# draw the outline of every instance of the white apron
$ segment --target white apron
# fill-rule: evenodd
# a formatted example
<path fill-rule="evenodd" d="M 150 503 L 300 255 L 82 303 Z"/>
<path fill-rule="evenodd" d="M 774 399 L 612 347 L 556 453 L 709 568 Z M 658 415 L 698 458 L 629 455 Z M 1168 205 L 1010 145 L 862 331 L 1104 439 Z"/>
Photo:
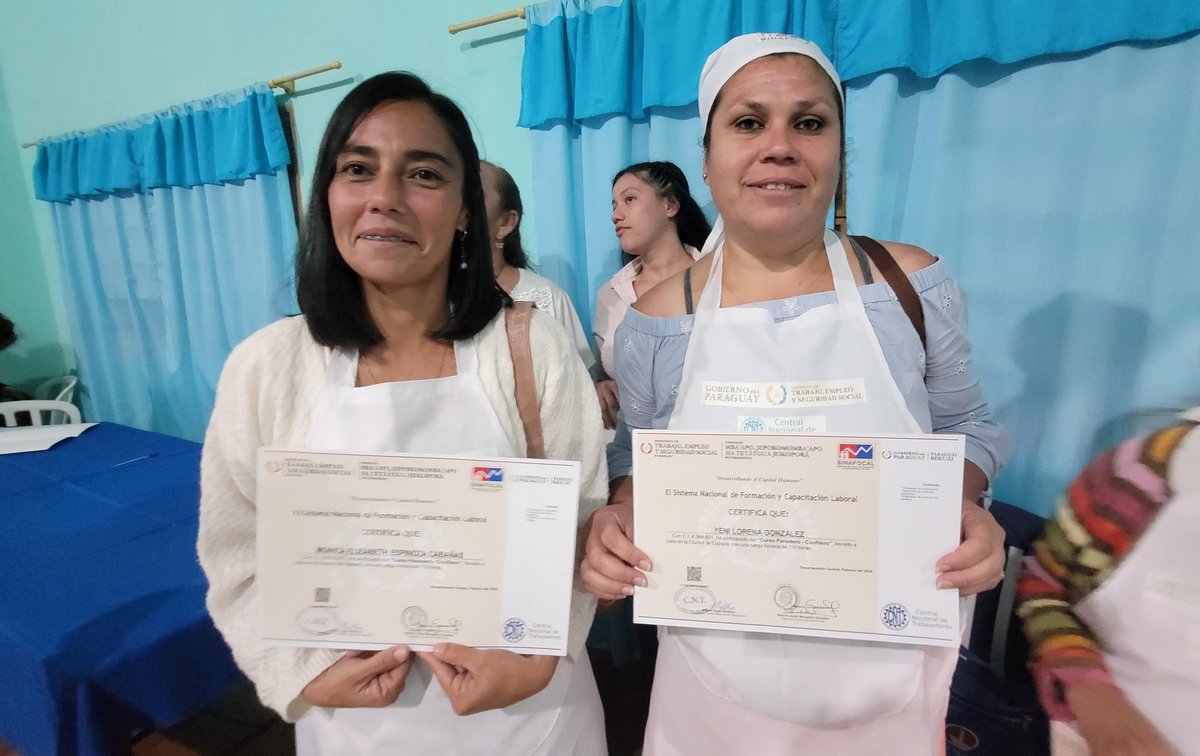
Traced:
<path fill-rule="evenodd" d="M 340 756 L 404 754 L 442 756 L 509 754 L 524 756 L 528 754 L 602 756 L 605 748 L 602 709 L 588 659 L 575 661 L 561 657 L 550 684 L 538 694 L 507 708 L 461 717 L 455 714 L 428 666 L 419 660 L 411 667 L 405 689 L 394 704 L 383 708 L 314 708 L 296 723 L 296 743 L 298 756 Z M 326 387 L 314 413 L 309 442 L 313 449 L 362 452 L 389 452 L 514 457 L 515 453 L 479 381 L 476 345 L 473 340 L 455 342 L 457 375 L 436 379 L 394 382 L 355 388 L 357 354 L 333 351 L 327 370 Z"/>
<path fill-rule="evenodd" d="M 1173 495 L 1112 574 L 1092 593 L 1072 609 L 1094 632 L 1101 645 L 1103 659 L 1115 682 L 1129 700 L 1182 755 L 1200 755 L 1200 743 L 1196 736 L 1196 720 L 1200 712 L 1200 561 L 1200 453 L 1200 430 L 1193 430 L 1175 451 L 1167 474 Z M 1054 723 L 1054 754 L 1089 753 L 1081 737 L 1063 723 Z M 1200 420 L 1195 410 L 1188 416 Z"/>
<path fill-rule="evenodd" d="M 646 756 L 673 754 L 920 754 L 941 753 L 950 682 L 957 659 L 957 649 L 680 628 L 663 628 L 646 739 Z M 720 308 L 723 248 L 716 249 L 707 285 L 699 300 L 676 404 L 668 426 L 672 430 L 736 431 L 747 414 L 803 416 L 824 432 L 876 434 L 929 432 L 914 419 L 894 381 L 867 316 L 840 240 L 827 230 L 825 240 L 837 301 L 778 324 L 766 308 Z M 739 382 L 844 381 L 859 379 L 865 385 L 865 403 L 778 411 L 707 405 L 703 401 L 704 381 Z"/>

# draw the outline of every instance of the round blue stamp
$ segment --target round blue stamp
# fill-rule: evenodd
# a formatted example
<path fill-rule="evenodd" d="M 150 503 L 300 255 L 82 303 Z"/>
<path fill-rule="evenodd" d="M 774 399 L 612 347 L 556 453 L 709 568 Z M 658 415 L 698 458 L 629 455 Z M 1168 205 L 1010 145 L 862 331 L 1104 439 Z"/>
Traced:
<path fill-rule="evenodd" d="M 903 630 L 909 623 L 909 613 L 907 609 L 904 605 L 897 603 L 889 603 L 882 608 L 880 617 L 883 624 L 890 629 L 896 631 Z"/>
<path fill-rule="evenodd" d="M 525 624 L 523 620 L 519 618 L 511 618 L 506 620 L 503 626 L 502 632 L 504 639 L 511 643 L 520 642 L 525 636 Z"/>

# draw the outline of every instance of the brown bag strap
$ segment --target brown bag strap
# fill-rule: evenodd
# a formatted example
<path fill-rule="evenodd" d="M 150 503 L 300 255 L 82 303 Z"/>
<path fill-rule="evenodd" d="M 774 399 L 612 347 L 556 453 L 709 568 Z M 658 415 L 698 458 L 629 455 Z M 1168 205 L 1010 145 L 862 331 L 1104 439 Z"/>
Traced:
<path fill-rule="evenodd" d="M 525 432 L 528 458 L 545 459 L 543 430 L 540 418 L 540 405 L 537 396 L 530 341 L 530 322 L 533 302 L 514 302 L 511 308 L 506 310 L 505 316 L 509 347 L 514 370 L 516 404 Z"/>
<path fill-rule="evenodd" d="M 882 244 L 870 237 L 861 235 L 850 236 L 862 247 L 879 270 L 897 297 L 901 306 L 908 317 L 919 337 L 923 347 L 927 348 L 926 339 L 925 319 L 919 296 L 909 280 L 892 256 Z"/>

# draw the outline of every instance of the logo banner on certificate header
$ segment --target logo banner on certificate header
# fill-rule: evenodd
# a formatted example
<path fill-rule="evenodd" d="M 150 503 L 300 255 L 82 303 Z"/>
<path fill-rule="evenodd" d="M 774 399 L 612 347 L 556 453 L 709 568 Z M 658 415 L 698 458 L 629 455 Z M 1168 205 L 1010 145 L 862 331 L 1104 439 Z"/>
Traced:
<path fill-rule="evenodd" d="M 379 649 L 403 642 L 419 650 L 446 641 L 482 648 L 502 648 L 528 654 L 565 655 L 574 569 L 580 465 L 570 461 L 367 455 L 263 449 L 259 451 L 257 485 L 258 538 L 258 589 L 262 598 L 262 638 L 269 643 L 292 646 Z"/>
<path fill-rule="evenodd" d="M 936 561 L 959 544 L 965 438 L 952 434 L 865 436 L 634 431 L 634 540 L 653 562 L 646 587 L 634 589 L 634 620 L 641 623 L 726 630 L 851 638 L 876 642 L 957 646 L 960 640 L 958 592 L 936 588 Z"/>

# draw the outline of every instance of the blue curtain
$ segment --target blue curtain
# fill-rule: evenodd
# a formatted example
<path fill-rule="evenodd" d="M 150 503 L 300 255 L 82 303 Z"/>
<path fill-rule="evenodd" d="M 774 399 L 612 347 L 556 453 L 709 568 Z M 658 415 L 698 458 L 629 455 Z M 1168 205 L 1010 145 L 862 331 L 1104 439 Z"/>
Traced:
<path fill-rule="evenodd" d="M 260 84 L 96 130 L 64 136 L 40 144 L 34 176 L 36 197 L 52 203 L 74 345 L 78 359 L 85 419 L 116 422 L 197 440 L 203 436 L 221 367 L 232 346 L 256 329 L 296 308 L 290 283 L 296 228 L 286 167 L 291 160 L 274 98 L 269 86 Z"/>
<path fill-rule="evenodd" d="M 670 159 L 683 167 L 701 204 L 713 211 L 700 175 L 700 125 L 695 104 L 697 76 L 707 54 L 727 38 L 749 31 L 788 31 L 822 42 L 847 81 L 849 222 L 852 231 L 919 244 L 947 260 L 970 298 L 976 366 L 993 409 L 1014 435 L 1015 454 L 997 483 L 997 496 L 1045 514 L 1064 485 L 1095 451 L 1163 415 L 1159 410 L 1200 400 L 1200 266 L 1194 261 L 1200 228 L 1200 153 L 1192 144 L 1200 126 L 1200 4 L 1189 2 L 945 2 L 908 0 L 868 3 L 743 2 L 647 0 L 557 1 L 529 6 L 521 122 L 533 130 L 537 248 L 543 269 L 566 287 L 582 313 L 591 311 L 595 290 L 619 266 L 619 250 L 608 219 L 611 176 L 637 159 Z M 624 73 L 605 78 L 600 72 L 609 64 Z"/>
<path fill-rule="evenodd" d="M 1200 29 L 1200 5 L 1193 0 L 862 0 L 853 3 L 836 0 L 551 0 L 526 6 L 527 29 L 522 74 L 522 98 L 519 125 L 535 129 L 561 121 L 579 123 L 592 117 L 621 114 L 641 119 L 649 108 L 695 104 L 699 74 L 707 55 L 733 36 L 753 32 L 787 32 L 817 42 L 831 57 L 844 81 L 901 67 L 929 79 L 961 63 L 979 58 L 1004 63 L 1021 62 L 1045 55 L 1082 52 L 1118 42 L 1164 40 Z"/>

